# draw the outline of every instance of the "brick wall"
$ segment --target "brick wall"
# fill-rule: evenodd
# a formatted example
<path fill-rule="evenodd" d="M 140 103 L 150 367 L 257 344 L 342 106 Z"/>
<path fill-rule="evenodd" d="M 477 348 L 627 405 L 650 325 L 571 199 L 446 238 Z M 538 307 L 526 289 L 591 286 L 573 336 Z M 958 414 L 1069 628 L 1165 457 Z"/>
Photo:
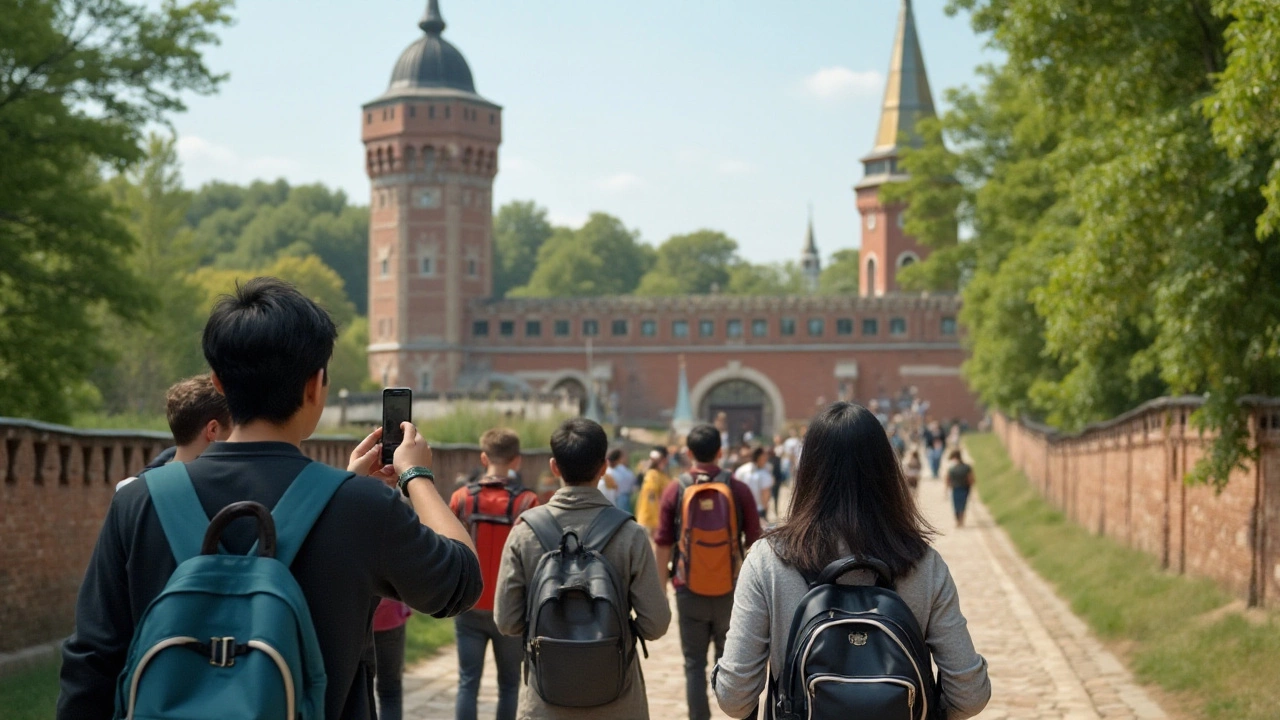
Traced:
<path fill-rule="evenodd" d="M 1256 461 L 1233 473 L 1225 489 L 1219 493 L 1212 486 L 1189 485 L 1183 480 L 1209 448 L 1210 439 L 1191 426 L 1189 417 L 1200 404 L 1197 398 L 1168 398 L 1150 402 L 1111 421 L 1092 426 L 1074 435 L 1064 435 L 1049 428 L 996 416 L 994 426 L 1012 460 L 1044 497 L 1082 527 L 1154 556 L 1171 572 L 1211 578 L 1254 605 L 1280 606 L 1280 401 L 1260 398 L 1250 402 L 1251 443 L 1258 452 Z"/>
<path fill-rule="evenodd" d="M 163 433 L 84 431 L 29 421 L 0 418 L 0 653 L 55 640 L 68 634 L 73 627 L 75 599 L 81 579 L 118 481 L 139 471 L 153 456 L 173 441 Z M 479 466 L 479 447 L 464 445 L 436 446 L 433 463 L 442 495 L 452 491 L 456 477 Z M 304 443 L 304 451 L 312 458 L 344 468 L 355 441 L 347 438 L 315 438 Z M 546 484 L 547 450 L 532 450 L 525 453 L 525 476 L 530 484 Z"/>

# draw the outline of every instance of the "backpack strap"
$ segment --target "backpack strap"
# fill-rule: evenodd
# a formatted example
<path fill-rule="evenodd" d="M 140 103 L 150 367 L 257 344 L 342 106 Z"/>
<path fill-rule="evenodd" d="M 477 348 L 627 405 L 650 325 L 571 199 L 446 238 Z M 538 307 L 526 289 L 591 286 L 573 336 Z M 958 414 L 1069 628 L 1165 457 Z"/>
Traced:
<path fill-rule="evenodd" d="M 533 508 L 521 514 L 520 519 L 528 525 L 546 552 L 552 552 L 558 548 L 564 533 L 563 529 L 550 511 L 549 507 L 543 506 Z"/>
<path fill-rule="evenodd" d="M 276 558 L 289 567 L 315 522 L 339 487 L 349 478 L 354 477 L 354 473 L 337 469 L 314 460 L 303 468 L 277 503 L 271 514 L 275 522 L 277 533 Z M 257 544 L 249 552 L 255 554 Z"/>
<path fill-rule="evenodd" d="M 147 486 L 153 504 L 175 560 L 179 564 L 200 554 L 203 538 L 209 519 L 196 493 L 184 464 L 175 462 L 145 472 L 142 477 Z"/>
<path fill-rule="evenodd" d="M 616 507 L 611 506 L 602 509 L 593 520 L 585 532 L 583 544 L 587 549 L 601 551 L 624 524 L 634 519 L 632 515 Z"/>

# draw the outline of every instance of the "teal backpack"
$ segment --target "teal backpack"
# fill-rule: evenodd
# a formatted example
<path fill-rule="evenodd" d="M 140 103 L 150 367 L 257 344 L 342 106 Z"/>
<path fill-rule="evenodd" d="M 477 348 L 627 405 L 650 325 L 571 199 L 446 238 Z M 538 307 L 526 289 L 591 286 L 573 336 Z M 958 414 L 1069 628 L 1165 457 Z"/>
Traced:
<path fill-rule="evenodd" d="M 295 478 L 272 512 L 255 502 L 233 502 L 208 520 L 182 462 L 148 471 L 143 477 L 178 566 L 160 594 L 151 602 L 138 623 L 116 693 L 115 719 L 137 720 L 180 718 L 184 720 L 323 720 L 326 679 L 324 663 L 306 600 L 289 567 L 319 514 L 350 474 L 313 461 Z M 258 523 L 258 541 L 246 556 L 226 554 L 219 544 L 222 531 L 235 519 L 252 516 Z"/>

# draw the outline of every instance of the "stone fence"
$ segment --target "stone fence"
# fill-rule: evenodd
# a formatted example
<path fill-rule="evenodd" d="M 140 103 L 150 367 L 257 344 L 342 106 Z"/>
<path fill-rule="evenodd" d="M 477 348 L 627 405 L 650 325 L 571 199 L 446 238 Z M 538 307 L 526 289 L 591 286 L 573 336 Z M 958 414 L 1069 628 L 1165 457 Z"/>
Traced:
<path fill-rule="evenodd" d="M 75 599 L 90 555 L 119 480 L 139 472 L 151 458 L 173 442 L 167 433 L 132 431 L 88 431 L 25 420 L 0 418 L 0 654 L 52 641 L 67 635 L 73 627 Z M 479 466 L 479 447 L 468 445 L 435 445 L 433 463 L 439 491 L 447 496 L 455 486 L 455 479 Z M 344 437 L 316 437 L 303 443 L 306 455 L 334 466 L 345 467 L 356 440 Z M 537 486 L 544 496 L 551 487 L 546 472 L 549 450 L 526 450 L 524 456 L 526 482 Z"/>
<path fill-rule="evenodd" d="M 1156 557 L 1168 571 L 1214 579 L 1253 606 L 1280 606 L 1280 399 L 1249 398 L 1251 445 L 1258 455 L 1245 469 L 1235 471 L 1221 494 L 1211 486 L 1187 484 L 1185 477 L 1208 451 L 1211 439 L 1191 425 L 1189 417 L 1202 402 L 1195 397 L 1158 399 L 1110 421 L 1088 427 L 1076 434 L 1063 434 L 1046 427 L 997 415 L 993 425 L 1016 467 L 1022 470 L 1043 496 L 1080 526 Z"/>

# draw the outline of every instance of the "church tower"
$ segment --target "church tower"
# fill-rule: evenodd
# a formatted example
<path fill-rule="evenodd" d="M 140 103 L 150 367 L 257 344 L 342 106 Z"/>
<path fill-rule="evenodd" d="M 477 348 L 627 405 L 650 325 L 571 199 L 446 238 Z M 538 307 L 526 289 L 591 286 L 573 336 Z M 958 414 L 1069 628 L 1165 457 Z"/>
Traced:
<path fill-rule="evenodd" d="M 437 0 L 430 0 L 418 25 L 423 35 L 403 51 L 395 65 L 387 91 L 362 107 L 361 123 L 367 171 L 371 181 L 369 256 L 369 370 L 373 379 L 385 386 L 408 386 L 420 393 L 452 390 L 461 371 L 468 304 L 492 294 L 492 184 L 497 171 L 497 150 L 501 140 L 501 107 L 477 94 L 470 69 L 461 52 L 441 36 L 446 28 Z"/>
<path fill-rule="evenodd" d="M 862 218 L 859 294 L 864 297 L 874 297 L 898 291 L 897 274 L 900 269 L 927 256 L 929 250 L 904 233 L 904 207 L 901 203 L 885 204 L 881 197 L 881 189 L 886 183 L 902 181 L 907 177 L 897 166 L 903 141 L 909 146 L 918 146 L 922 140 L 915 130 L 917 120 L 936 115 L 915 23 L 911 0 L 902 0 L 875 147 L 863 160 L 865 177 L 855 186 L 857 208 Z"/>

